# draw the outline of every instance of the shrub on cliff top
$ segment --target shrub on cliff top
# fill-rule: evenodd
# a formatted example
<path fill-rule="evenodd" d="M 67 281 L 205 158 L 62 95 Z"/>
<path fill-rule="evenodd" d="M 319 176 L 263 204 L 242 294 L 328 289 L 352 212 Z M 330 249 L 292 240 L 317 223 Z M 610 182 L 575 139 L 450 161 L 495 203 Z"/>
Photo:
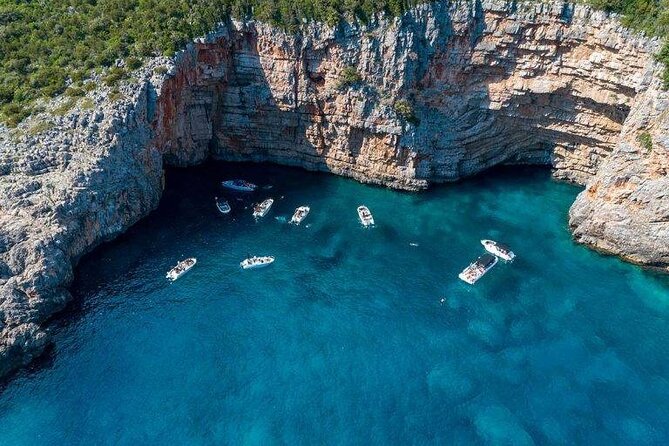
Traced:
<path fill-rule="evenodd" d="M 104 84 L 108 86 L 114 86 L 121 80 L 127 78 L 127 72 L 123 68 L 117 67 L 111 67 L 103 78 Z"/>
<path fill-rule="evenodd" d="M 31 115 L 32 110 L 28 105 L 14 103 L 10 103 L 3 106 L 0 110 L 0 116 L 5 123 L 10 127 L 16 127 L 22 120 Z"/>

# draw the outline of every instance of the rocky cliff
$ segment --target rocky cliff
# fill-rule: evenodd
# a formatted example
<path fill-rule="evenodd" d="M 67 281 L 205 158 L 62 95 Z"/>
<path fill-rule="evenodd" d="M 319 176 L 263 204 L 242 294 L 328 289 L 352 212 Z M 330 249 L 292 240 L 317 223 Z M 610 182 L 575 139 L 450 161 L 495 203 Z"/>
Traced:
<path fill-rule="evenodd" d="M 656 65 L 652 56 L 659 43 L 636 36 L 621 27 L 615 17 L 566 3 L 542 4 L 487 0 L 482 2 L 434 3 L 421 6 L 398 18 L 377 18 L 367 25 L 347 24 L 335 29 L 311 23 L 295 36 L 259 23 L 231 23 L 190 45 L 173 59 L 152 59 L 115 93 L 102 86 L 65 113 L 62 98 L 14 130 L 0 130 L 0 376 L 28 361 L 46 345 L 45 321 L 69 301 L 68 287 L 76 261 L 96 245 L 115 236 L 156 207 L 161 196 L 163 163 L 188 166 L 208 159 L 269 161 L 350 176 L 358 180 L 411 190 L 423 188 L 431 182 L 453 181 L 501 163 L 551 164 L 557 177 L 588 185 L 571 211 L 571 223 L 577 239 L 640 263 L 666 267 L 669 232 L 666 187 L 668 122 L 666 96 L 657 89 Z M 646 139 L 637 139 L 641 131 L 653 139 L 650 151 Z"/>
<path fill-rule="evenodd" d="M 619 141 L 614 151 L 604 162 L 570 209 L 570 226 L 577 240 L 604 252 L 616 254 L 632 262 L 669 271 L 669 92 L 663 91 L 656 84 L 636 97 L 621 133 Z"/>
<path fill-rule="evenodd" d="M 217 158 L 229 160 L 268 160 L 334 172 L 367 181 L 413 189 L 425 186 L 427 181 L 452 181 L 501 163 L 553 163 L 557 176 L 585 184 L 616 145 L 623 123 L 638 92 L 647 88 L 652 78 L 654 43 L 631 35 L 606 15 L 566 4 L 541 5 L 493 1 L 482 3 L 435 3 L 417 8 L 402 18 L 373 23 L 369 26 L 331 29 L 310 25 L 300 36 L 287 35 L 262 24 L 238 25 L 192 47 L 182 57 L 175 76 L 166 82 L 167 93 L 159 101 L 159 144 L 171 154 L 188 148 L 197 162 L 210 153 Z M 342 89 L 342 74 L 346 67 L 354 67 L 360 80 Z"/>

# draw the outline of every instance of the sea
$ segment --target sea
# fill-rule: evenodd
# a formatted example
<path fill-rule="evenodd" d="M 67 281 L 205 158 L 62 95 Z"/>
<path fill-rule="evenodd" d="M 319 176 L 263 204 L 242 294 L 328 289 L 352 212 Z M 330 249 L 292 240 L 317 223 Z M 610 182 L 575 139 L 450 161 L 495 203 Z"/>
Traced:
<path fill-rule="evenodd" d="M 72 288 L 73 302 L 48 325 L 53 341 L 45 355 L 0 387 L 0 445 L 520 445 L 543 444 L 624 445 L 666 445 L 669 441 L 669 278 L 575 244 L 568 229 L 568 209 L 581 188 L 552 180 L 548 169 L 525 167 L 500 168 L 462 182 L 434 186 L 422 193 L 394 191 L 331 175 L 278 166 L 211 162 L 201 167 L 169 170 L 160 207 L 116 240 L 101 246 L 80 261 Z M 458 273 L 484 252 L 480 239 L 492 239 L 507 243 L 517 255 L 513 263 L 500 262 L 473 287 L 458 279 Z M 260 185 L 255 193 L 235 193 L 221 189 L 220 181 L 240 177 Z M 173 283 L 165 279 L 166 271 L 186 257 L 197 257 L 195 268 Z M 238 263 L 249 255 L 271 255 L 277 259 L 270 267 L 243 271 Z M 270 196 L 276 200 L 267 217 L 254 221 L 251 205 Z M 359 204 L 369 206 L 377 225 L 365 229 L 355 213 Z M 299 227 L 286 223 L 297 206 L 310 205 L 311 212 Z M 228 216 L 216 211 L 215 197 L 226 197 L 233 209 Z"/>

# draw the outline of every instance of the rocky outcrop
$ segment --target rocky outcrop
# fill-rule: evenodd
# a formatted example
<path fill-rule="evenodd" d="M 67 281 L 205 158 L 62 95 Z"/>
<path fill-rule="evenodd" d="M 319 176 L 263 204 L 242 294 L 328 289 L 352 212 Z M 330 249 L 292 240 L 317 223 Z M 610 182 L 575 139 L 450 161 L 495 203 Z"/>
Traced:
<path fill-rule="evenodd" d="M 632 262 L 669 271 L 669 93 L 655 85 L 635 98 L 632 110 L 625 123 L 618 146 L 602 165 L 597 173 L 588 183 L 586 188 L 577 198 L 570 211 L 570 225 L 576 239 L 599 250 L 620 256 Z"/>
<path fill-rule="evenodd" d="M 658 43 L 630 34 L 611 16 L 567 3 L 543 4 L 487 0 L 482 2 L 432 3 L 418 7 L 399 18 L 376 18 L 368 25 L 347 24 L 335 29 L 315 24 L 308 25 L 296 36 L 259 23 L 232 23 L 188 46 L 173 59 L 155 58 L 113 94 L 103 85 L 63 115 L 65 98 L 47 105 L 47 112 L 32 117 L 17 130 L 0 129 L 0 376 L 28 361 L 46 346 L 45 322 L 71 298 L 67 291 L 77 259 L 100 243 L 113 238 L 157 206 L 162 190 L 163 164 L 192 165 L 212 157 L 224 160 L 270 161 L 349 176 L 363 181 L 412 190 L 423 188 L 431 182 L 453 181 L 501 163 L 552 164 L 557 177 L 588 185 L 571 210 L 571 223 L 577 239 L 644 264 L 667 265 L 666 195 L 667 101 L 657 90 L 653 56 Z M 654 149 L 644 152 L 636 141 L 639 131 L 650 132 Z"/>
<path fill-rule="evenodd" d="M 49 316 L 63 308 L 70 299 L 67 287 L 72 279 L 73 267 L 81 256 L 102 242 L 113 239 L 157 206 L 162 190 L 163 165 L 161 153 L 150 144 L 152 135 L 149 116 L 150 83 L 146 81 L 136 85 L 129 85 L 122 89 L 123 97 L 113 103 L 105 92 L 97 92 L 65 116 L 57 116 L 45 113 L 35 117 L 24 125 L 25 134 L 2 133 L 0 147 L 0 376 L 27 362 L 42 351 L 46 344 L 47 337 L 41 326 Z M 51 106 L 62 108 L 62 100 Z M 34 129 L 40 129 L 40 134 L 32 135 Z"/>

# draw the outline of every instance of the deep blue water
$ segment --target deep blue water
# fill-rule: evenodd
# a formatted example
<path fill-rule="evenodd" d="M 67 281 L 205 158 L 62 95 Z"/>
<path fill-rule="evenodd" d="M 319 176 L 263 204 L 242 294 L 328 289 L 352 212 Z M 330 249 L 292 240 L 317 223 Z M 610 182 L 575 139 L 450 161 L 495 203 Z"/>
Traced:
<path fill-rule="evenodd" d="M 667 444 L 669 433 L 669 279 L 573 244 L 567 229 L 567 211 L 579 188 L 551 181 L 547 171 L 518 169 L 497 171 L 476 179 L 412 195 L 363 185 L 347 179 L 280 167 L 212 164 L 207 167 L 169 172 L 161 208 L 117 240 L 82 260 L 73 289 L 75 303 L 53 323 L 55 346 L 48 356 L 10 381 L 0 395 L 0 445 L 144 444 L 589 444 Z M 268 217 L 255 224 L 244 202 L 230 200 L 236 210 L 229 218 L 216 213 L 213 200 L 219 180 L 239 176 L 276 186 L 254 197 L 278 199 Z M 473 288 L 457 279 L 458 272 L 483 251 L 478 240 L 484 237 L 508 241 L 518 256 L 515 264 L 499 264 Z M 237 265 L 248 253 L 276 255 L 275 264 L 265 270 L 241 271 Z M 198 257 L 196 268 L 170 285 L 163 276 L 176 261 L 189 255 Z M 313 210 L 300 228 L 280 223 L 274 217 L 287 216 L 300 204 L 309 204 Z M 363 230 L 354 209 L 363 202 L 371 208 L 378 226 Z"/>

